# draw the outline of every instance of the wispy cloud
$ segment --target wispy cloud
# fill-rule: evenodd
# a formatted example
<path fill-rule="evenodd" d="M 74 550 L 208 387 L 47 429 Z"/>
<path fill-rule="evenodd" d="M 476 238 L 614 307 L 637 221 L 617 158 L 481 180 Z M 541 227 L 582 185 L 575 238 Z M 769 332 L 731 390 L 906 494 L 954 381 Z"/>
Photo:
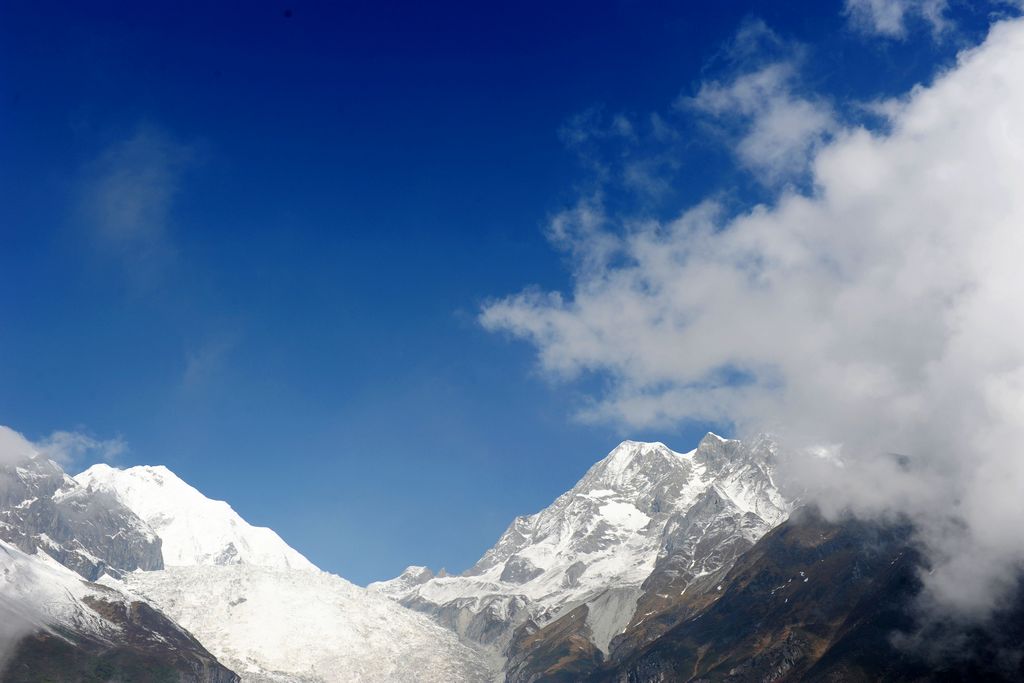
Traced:
<path fill-rule="evenodd" d="M 7 464 L 30 457 L 38 452 L 31 442 L 18 432 L 5 426 L 0 425 L 0 464 Z"/>
<path fill-rule="evenodd" d="M 576 262 L 571 292 L 526 291 L 488 304 L 481 313 L 482 325 L 527 339 L 536 347 L 542 369 L 566 379 L 594 372 L 607 380 L 585 417 L 639 426 L 688 420 L 733 422 L 739 432 L 776 431 L 795 452 L 836 443 L 845 467 L 815 457 L 787 473 L 831 512 L 907 516 L 916 523 L 935 571 L 923 577 L 929 599 L 943 610 L 974 616 L 990 612 L 1007 595 L 1024 561 L 1024 461 L 1017 446 L 1024 442 L 1024 317 L 1020 256 L 1024 251 L 1024 79 L 1024 20 L 997 24 L 984 44 L 962 54 L 956 67 L 886 109 L 890 120 L 886 132 L 837 126 L 828 140 L 795 148 L 811 174 L 813 190 L 784 189 L 775 201 L 736 215 L 709 198 L 672 220 L 631 223 L 628 217 L 570 209 L 573 229 L 557 232 Z M 790 101 L 785 77 L 761 72 L 740 92 Z M 740 97 L 727 86 L 722 98 L 731 102 Z"/>
<path fill-rule="evenodd" d="M 824 99 L 799 92 L 799 69 L 803 56 L 799 46 L 788 44 L 761 22 L 747 22 L 726 50 L 726 60 L 734 65 L 728 78 L 703 82 L 695 96 L 679 98 L 676 107 L 701 113 L 709 126 L 727 139 L 741 163 L 768 184 L 775 184 L 795 178 L 806 172 L 813 152 L 838 128 L 832 108 Z"/>
<path fill-rule="evenodd" d="M 85 168 L 81 188 L 81 205 L 84 217 L 98 247 L 118 258 L 135 274 L 149 273 L 164 266 L 174 255 L 175 251 L 171 235 L 173 201 L 179 190 L 183 173 L 196 157 L 193 148 L 176 141 L 163 131 L 153 126 L 141 126 L 128 137 L 110 146 Z"/>
<path fill-rule="evenodd" d="M 670 195 L 673 189 L 671 183 L 673 176 L 680 168 L 681 149 L 684 145 L 683 137 L 673 124 L 660 114 L 654 113 L 644 117 L 634 117 L 621 112 L 614 113 L 606 111 L 604 107 L 591 107 L 569 118 L 560 129 L 560 138 L 567 148 L 575 154 L 588 174 L 588 190 L 596 201 L 604 189 L 610 189 L 630 200 L 658 200 Z"/>
<path fill-rule="evenodd" d="M 35 444 L 36 449 L 50 459 L 62 464 L 78 462 L 87 458 L 108 461 L 112 460 L 123 454 L 127 449 L 127 445 L 121 437 L 116 437 L 112 439 L 98 439 L 82 432 L 56 431 Z"/>
<path fill-rule="evenodd" d="M 121 437 L 110 439 L 99 439 L 81 431 L 57 431 L 34 443 L 12 428 L 0 425 L 0 463 L 9 463 L 40 454 L 62 465 L 80 462 L 86 459 L 100 459 L 106 461 L 114 459 L 127 450 L 127 445 Z"/>
<path fill-rule="evenodd" d="M 182 386 L 186 389 L 195 389 L 211 381 L 222 368 L 227 357 L 238 342 L 238 334 L 222 334 L 210 338 L 200 345 L 186 352 L 185 361 L 185 368 L 182 379 Z"/>
<path fill-rule="evenodd" d="M 907 22 L 911 19 L 922 21 L 931 29 L 933 36 L 939 36 L 951 27 L 946 15 L 948 8 L 948 0 L 845 0 L 845 13 L 852 27 L 864 33 L 891 39 L 903 39 L 908 35 Z"/>

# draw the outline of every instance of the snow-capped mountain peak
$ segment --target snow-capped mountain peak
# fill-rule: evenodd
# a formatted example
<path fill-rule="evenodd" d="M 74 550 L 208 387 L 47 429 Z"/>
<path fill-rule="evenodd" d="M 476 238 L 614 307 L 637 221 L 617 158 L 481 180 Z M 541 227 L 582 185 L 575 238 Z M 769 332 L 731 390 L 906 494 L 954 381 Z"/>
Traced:
<path fill-rule="evenodd" d="M 605 458 L 593 465 L 579 482 L 566 495 L 598 492 L 605 490 L 624 495 L 633 495 L 648 490 L 659 482 L 672 475 L 685 476 L 692 466 L 689 460 L 694 452 L 683 454 L 675 452 L 659 442 L 624 441 L 611 451 Z"/>
<path fill-rule="evenodd" d="M 216 657 L 240 674 L 247 683 L 301 683 L 347 681 L 489 681 L 492 665 L 454 635 L 426 618 L 330 573 L 319 571 L 269 529 L 252 527 L 225 502 L 208 499 L 165 467 L 140 466 L 122 470 L 99 464 L 75 477 L 81 486 L 108 492 L 149 523 L 163 540 L 166 568 L 161 571 L 133 572 L 110 584 L 154 605 L 193 633 Z M 417 579 L 415 569 L 408 574 L 411 581 Z"/>
<path fill-rule="evenodd" d="M 165 466 L 138 466 L 122 470 L 105 464 L 96 464 L 74 478 L 81 486 L 109 493 L 146 522 L 161 537 L 164 564 L 168 566 L 219 565 L 245 564 L 270 567 L 313 570 L 317 569 L 309 560 L 288 545 L 272 529 L 251 526 L 224 501 L 212 500 L 182 480 Z"/>
<path fill-rule="evenodd" d="M 758 440 L 749 445 L 708 433 L 694 450 L 681 454 L 658 442 L 624 441 L 588 470 L 578 483 L 539 513 L 516 518 L 497 542 L 470 570 L 458 577 L 432 578 L 420 571 L 408 571 L 395 580 L 371 584 L 370 588 L 432 615 L 467 639 L 503 650 L 517 625 L 528 619 L 542 626 L 584 603 L 588 607 L 587 623 L 593 643 L 604 651 L 631 619 L 643 585 L 661 559 L 671 554 L 702 575 L 719 569 L 734 553 L 715 553 L 715 547 L 746 547 L 787 516 L 789 508 L 771 481 L 772 453 L 770 441 Z M 696 542 L 712 527 L 718 540 L 702 545 Z M 678 537 L 683 528 L 688 544 Z"/>

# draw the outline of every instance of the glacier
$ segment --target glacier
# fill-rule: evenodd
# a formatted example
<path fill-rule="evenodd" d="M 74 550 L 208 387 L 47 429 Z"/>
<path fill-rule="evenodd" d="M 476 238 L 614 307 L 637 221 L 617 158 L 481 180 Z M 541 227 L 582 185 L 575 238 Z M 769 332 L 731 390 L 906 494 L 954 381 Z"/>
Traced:
<path fill-rule="evenodd" d="M 163 541 L 165 569 L 154 571 L 135 571 L 119 577 L 102 577 L 102 582 L 153 604 L 194 635 L 220 661 L 240 675 L 245 683 L 370 683 L 428 681 L 489 681 L 496 675 L 495 662 L 431 620 L 333 574 L 323 572 L 270 529 L 251 526 L 225 502 L 211 500 L 163 466 L 138 466 L 123 470 L 99 463 L 74 478 L 86 490 L 107 493 L 143 519 Z"/>

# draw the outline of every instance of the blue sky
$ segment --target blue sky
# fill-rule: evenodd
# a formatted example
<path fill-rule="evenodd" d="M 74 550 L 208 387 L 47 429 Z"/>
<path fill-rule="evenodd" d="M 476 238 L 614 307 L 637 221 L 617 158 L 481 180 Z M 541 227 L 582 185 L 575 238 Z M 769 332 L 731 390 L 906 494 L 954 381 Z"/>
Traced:
<path fill-rule="evenodd" d="M 781 179 L 735 151 L 743 126 L 726 111 L 692 106 L 703 84 L 727 81 L 770 62 L 792 65 L 788 91 L 800 101 L 826 104 L 836 117 L 876 126 L 862 104 L 903 93 L 951 64 L 957 51 L 980 41 L 994 13 L 1010 12 L 1009 5 L 892 1 L 907 10 L 899 25 L 875 23 L 840 2 L 600 3 L 250 3 L 209 7 L 164 3 L 6 3 L 0 23 L 0 421 L 36 440 L 63 429 L 126 443 L 114 464 L 165 464 L 209 496 L 228 500 L 249 522 L 272 527 L 318 565 L 360 583 L 391 576 L 410 563 L 465 570 L 516 516 L 541 509 L 623 438 L 664 441 L 678 450 L 688 450 L 711 424 L 693 420 L 631 425 L 615 419 L 579 419 L 609 378 L 594 372 L 565 382 L 537 365 L 534 348 L 479 324 L 481 307 L 530 286 L 553 292 L 569 289 L 576 264 L 551 236 L 552 220 L 587 196 L 634 216 L 665 218 L 713 193 L 735 209 L 771 199 L 781 185 L 805 182 L 799 169 Z M 100 455 L 89 451 L 71 469 L 83 468 Z"/>

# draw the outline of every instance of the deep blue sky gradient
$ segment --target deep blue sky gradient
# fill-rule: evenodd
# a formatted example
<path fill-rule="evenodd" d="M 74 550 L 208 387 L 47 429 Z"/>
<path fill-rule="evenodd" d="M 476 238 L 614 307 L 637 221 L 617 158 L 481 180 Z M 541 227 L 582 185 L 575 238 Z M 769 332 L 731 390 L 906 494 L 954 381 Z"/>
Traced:
<path fill-rule="evenodd" d="M 572 203 L 591 178 L 558 133 L 580 112 L 671 115 L 671 103 L 717 73 L 722 47 L 745 21 L 758 19 L 808 50 L 804 76 L 812 89 L 838 101 L 898 94 L 949 62 L 958 47 L 978 41 L 987 13 L 956 5 L 957 34 L 934 42 L 926 27 L 913 25 L 906 41 L 871 40 L 848 29 L 840 2 L 653 2 L 390 3 L 0 3 L 0 421 L 38 440 L 56 429 L 80 429 L 102 438 L 122 436 L 130 447 L 115 464 L 165 464 L 208 495 L 228 500 L 249 522 L 270 526 L 319 565 L 360 583 L 397 574 L 408 563 L 465 570 L 517 515 L 535 512 L 564 490 L 623 437 L 662 440 L 678 450 L 690 449 L 708 424 L 630 434 L 615 425 L 582 424 L 572 418 L 601 377 L 566 385 L 541 376 L 528 347 L 482 330 L 475 319 L 482 303 L 531 285 L 564 290 L 571 281 L 565 258 L 544 239 L 544 220 Z M 81 210 L 82 193 L 104 152 L 141 131 L 151 131 L 190 151 L 168 211 L 166 258 L 135 265 L 99 246 Z M 670 194 L 649 208 L 669 215 L 712 191 L 729 190 L 739 204 L 764 198 L 764 189 L 732 164 L 728 152 L 686 121 L 675 122 L 688 136 Z M 194 375 L 187 374 L 190 357 L 206 358 Z"/>

